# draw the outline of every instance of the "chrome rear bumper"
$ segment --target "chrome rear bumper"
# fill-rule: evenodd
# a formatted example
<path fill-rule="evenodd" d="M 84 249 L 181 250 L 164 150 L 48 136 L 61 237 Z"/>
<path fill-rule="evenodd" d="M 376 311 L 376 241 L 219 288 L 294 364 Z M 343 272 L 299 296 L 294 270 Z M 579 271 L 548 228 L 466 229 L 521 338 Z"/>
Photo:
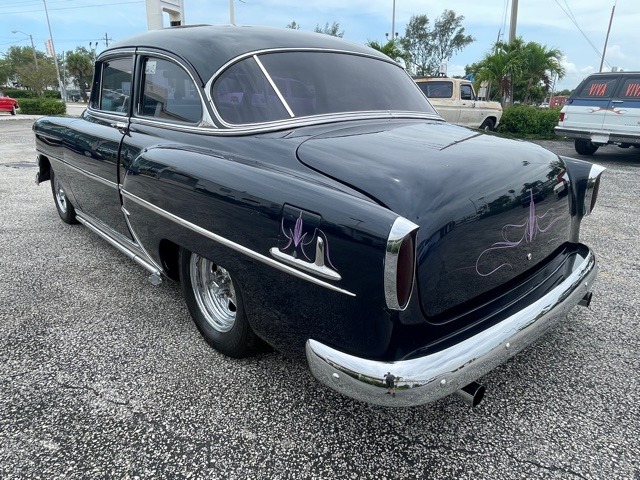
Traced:
<path fill-rule="evenodd" d="M 570 310 L 579 303 L 589 290 L 596 276 L 597 266 L 595 256 L 590 252 L 584 257 L 576 257 L 577 264 L 568 278 L 540 299 L 499 323 L 451 347 L 422 357 L 392 362 L 385 362 L 365 359 L 346 354 L 309 338 L 306 344 L 306 355 L 312 373 L 322 383 L 343 394 L 365 402 L 386 406 L 414 406 L 428 403 L 453 393 L 487 373 L 532 343 L 567 315 Z M 388 394 L 384 376 L 388 371 L 396 377 L 395 395 Z"/>

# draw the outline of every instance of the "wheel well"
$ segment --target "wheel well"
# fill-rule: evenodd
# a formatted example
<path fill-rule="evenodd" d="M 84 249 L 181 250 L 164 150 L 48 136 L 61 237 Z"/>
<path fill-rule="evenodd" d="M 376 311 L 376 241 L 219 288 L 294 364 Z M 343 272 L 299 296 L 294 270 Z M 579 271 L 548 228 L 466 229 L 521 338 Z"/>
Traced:
<path fill-rule="evenodd" d="M 43 155 L 39 155 L 38 158 L 39 173 L 38 174 L 38 184 L 51 179 L 51 167 L 49 159 Z"/>
<path fill-rule="evenodd" d="M 161 263 L 165 273 L 171 280 L 180 282 L 179 261 L 179 253 L 180 247 L 176 244 L 168 240 L 164 239 L 160 242 L 159 248 L 159 252 Z"/>

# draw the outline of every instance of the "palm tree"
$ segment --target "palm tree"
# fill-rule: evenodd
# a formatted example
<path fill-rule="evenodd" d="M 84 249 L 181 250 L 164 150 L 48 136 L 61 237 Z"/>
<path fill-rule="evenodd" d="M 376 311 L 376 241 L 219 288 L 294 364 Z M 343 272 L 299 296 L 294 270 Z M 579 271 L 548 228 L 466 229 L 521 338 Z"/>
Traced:
<path fill-rule="evenodd" d="M 374 40 L 368 42 L 367 45 L 368 46 L 383 53 L 398 63 L 406 65 L 409 59 L 409 54 L 403 50 L 400 46 L 399 40 L 388 40 L 385 44 L 381 44 Z"/>
<path fill-rule="evenodd" d="M 535 42 L 529 42 L 525 44 L 521 37 L 517 37 L 510 43 L 496 42 L 493 51 L 486 54 L 481 61 L 471 66 L 470 69 L 478 81 L 487 81 L 498 86 L 503 103 L 509 95 L 513 84 L 525 84 L 524 102 L 529 102 L 533 89 L 543 84 L 548 91 L 551 84 L 551 78 L 556 75 L 560 78 L 564 77 L 565 71 L 560 62 L 563 53 L 557 49 L 548 49 L 545 45 L 541 45 Z"/>
<path fill-rule="evenodd" d="M 485 54 L 482 60 L 472 66 L 472 72 L 478 81 L 486 81 L 497 86 L 503 105 L 510 93 L 512 84 L 522 71 L 523 63 L 520 53 L 522 49 L 523 43 L 522 39 L 518 36 L 512 43 L 498 42 L 497 41 L 492 52 Z"/>
<path fill-rule="evenodd" d="M 555 48 L 549 49 L 544 45 L 539 44 L 535 42 L 529 42 L 524 47 L 522 52 L 525 68 L 523 72 L 527 76 L 522 79 L 526 81 L 525 102 L 529 101 L 533 88 L 542 83 L 547 91 L 551 88 L 552 78 L 557 75 L 561 79 L 565 74 L 565 69 L 561 64 L 562 52 Z"/>

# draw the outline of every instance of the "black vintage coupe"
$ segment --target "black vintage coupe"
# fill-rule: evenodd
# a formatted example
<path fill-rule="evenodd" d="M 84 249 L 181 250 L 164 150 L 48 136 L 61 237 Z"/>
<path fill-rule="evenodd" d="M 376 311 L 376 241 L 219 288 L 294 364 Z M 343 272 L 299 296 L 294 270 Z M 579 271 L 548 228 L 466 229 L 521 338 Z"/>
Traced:
<path fill-rule="evenodd" d="M 456 391 L 476 403 L 484 390 L 474 381 L 536 339 L 577 304 L 588 304 L 596 271 L 595 255 L 579 241 L 580 221 L 594 209 L 602 167 L 557 156 L 541 147 L 447 124 L 437 114 L 405 70 L 377 51 L 327 35 L 257 27 L 193 26 L 151 31 L 113 45 L 97 58 L 90 103 L 81 118 L 42 118 L 34 124 L 39 165 L 37 183 L 50 180 L 57 211 L 64 222 L 83 224 L 147 270 L 152 284 L 167 279 L 181 282 L 188 309 L 205 340 L 224 354 L 238 358 L 255 352 L 265 342 L 293 357 L 306 358 L 315 378 L 339 392 L 375 404 L 401 406 L 424 404 Z"/>

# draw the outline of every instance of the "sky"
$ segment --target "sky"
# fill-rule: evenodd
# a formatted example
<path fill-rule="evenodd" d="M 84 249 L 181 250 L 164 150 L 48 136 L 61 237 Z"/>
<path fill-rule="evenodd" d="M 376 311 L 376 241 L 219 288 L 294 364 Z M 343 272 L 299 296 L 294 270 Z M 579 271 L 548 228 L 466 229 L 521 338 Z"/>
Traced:
<path fill-rule="evenodd" d="M 391 31 L 395 3 L 395 31 L 402 36 L 412 15 L 426 15 L 432 22 L 447 8 L 464 17 L 465 33 L 473 36 L 475 41 L 450 59 L 447 66 L 448 75 L 464 75 L 464 66 L 481 60 L 498 38 L 508 40 L 512 0 L 352 0 L 234 0 L 235 24 L 283 27 L 294 21 L 304 30 L 312 30 L 318 25 L 339 23 L 345 39 L 361 43 L 373 40 L 384 42 Z M 516 33 L 526 41 L 534 41 L 564 52 L 563 64 L 566 70 L 566 76 L 556 82 L 556 90 L 573 89 L 587 75 L 599 69 L 614 0 L 519 0 Z M 98 53 L 106 47 L 105 37 L 110 43 L 147 30 L 145 0 L 46 0 L 56 53 L 73 50 L 78 46 L 97 47 Z M 37 49 L 45 51 L 45 42 L 49 36 L 43 0 L 0 0 L 0 56 L 13 45 L 30 46 L 30 34 Z M 640 0 L 617 0 L 603 70 L 608 72 L 613 68 L 640 71 L 640 54 L 637 47 L 640 42 Z M 225 24 L 230 22 L 230 0 L 183 0 L 185 24 Z M 170 21 L 165 14 L 165 26 Z"/>

